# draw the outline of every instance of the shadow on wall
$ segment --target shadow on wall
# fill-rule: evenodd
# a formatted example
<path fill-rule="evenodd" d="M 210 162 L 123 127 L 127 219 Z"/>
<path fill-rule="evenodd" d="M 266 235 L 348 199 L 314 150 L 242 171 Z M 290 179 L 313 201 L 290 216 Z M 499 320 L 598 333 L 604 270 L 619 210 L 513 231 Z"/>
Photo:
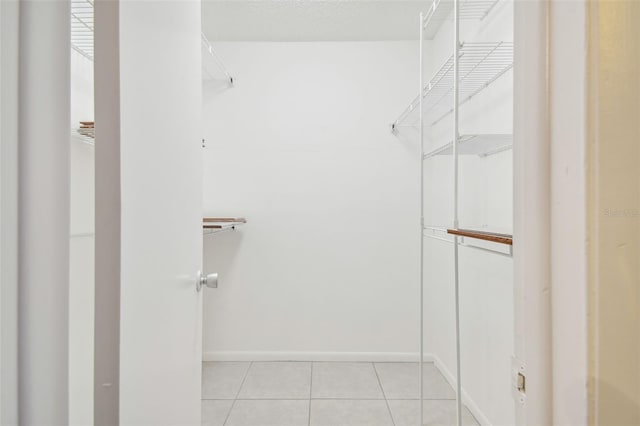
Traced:
<path fill-rule="evenodd" d="M 203 239 L 204 269 L 206 271 L 218 273 L 223 281 L 227 273 L 235 267 L 234 263 L 241 246 L 244 235 L 241 230 L 233 230 L 210 234 L 205 234 Z"/>
<path fill-rule="evenodd" d="M 599 417 L 611 420 L 615 420 L 615 424 L 621 426 L 631 426 L 640 424 L 640 402 L 633 399 L 633 396 L 626 394 L 621 390 L 610 383 L 600 380 L 596 378 L 592 378 L 599 394 L 599 405 L 598 410 L 600 413 Z"/>
<path fill-rule="evenodd" d="M 417 156 L 419 156 L 420 152 L 420 144 L 419 146 L 420 138 L 419 127 L 401 127 L 396 129 L 393 135 L 401 144 L 404 149 L 408 151 Z"/>
<path fill-rule="evenodd" d="M 210 80 L 203 81 L 203 96 L 206 100 L 206 98 L 213 97 L 220 94 L 233 87 L 231 81 L 224 79 L 212 79 Z"/>

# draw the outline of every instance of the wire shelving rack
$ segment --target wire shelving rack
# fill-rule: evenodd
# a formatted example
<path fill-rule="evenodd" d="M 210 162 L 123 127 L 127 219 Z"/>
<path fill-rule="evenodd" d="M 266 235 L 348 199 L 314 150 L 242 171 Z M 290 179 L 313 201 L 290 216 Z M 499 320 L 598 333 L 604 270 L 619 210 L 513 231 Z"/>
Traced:
<path fill-rule="evenodd" d="M 71 0 L 71 48 L 93 62 L 94 57 L 94 5 L 92 0 Z M 203 61 L 202 68 L 203 80 L 219 79 L 215 76 L 222 73 L 224 79 L 228 80 L 230 85 L 233 85 L 233 78 L 228 71 L 225 65 L 205 35 L 201 32 L 201 42 L 203 53 Z M 213 70 L 217 68 L 217 72 Z"/>
<path fill-rule="evenodd" d="M 94 55 L 94 9 L 92 0 L 71 0 L 71 47 L 76 51 L 88 59 L 93 61 Z"/>
<path fill-rule="evenodd" d="M 78 141 L 88 145 L 95 146 L 95 134 L 92 128 L 91 131 L 86 131 L 89 129 L 71 129 L 71 137 Z"/>
<path fill-rule="evenodd" d="M 460 42 L 460 25 L 463 20 L 484 19 L 500 0 L 433 0 L 427 14 L 420 14 L 419 63 L 419 78 L 418 93 L 390 128 L 395 135 L 402 127 L 411 127 L 418 130 L 420 149 L 420 274 L 420 340 L 419 377 L 423 377 L 425 340 L 424 327 L 425 265 L 425 238 L 450 244 L 453 249 L 453 283 L 455 306 L 455 330 L 456 342 L 455 355 L 456 426 L 462 426 L 463 410 L 463 399 L 461 355 L 460 285 L 459 255 L 462 247 L 512 258 L 513 235 L 498 233 L 488 225 L 460 228 L 459 182 L 460 178 L 459 155 L 489 156 L 510 149 L 514 142 L 511 134 L 460 134 L 460 108 L 513 68 L 513 43 L 508 41 L 474 41 Z M 449 156 L 452 166 L 452 209 L 448 226 L 425 226 L 425 165 L 430 164 L 424 160 L 437 156 Z M 453 52 L 429 80 L 425 80 L 425 41 L 434 38 L 442 26 L 452 16 Z M 426 150 L 427 127 L 436 125 L 448 115 L 451 119 L 450 139 L 448 143 Z M 424 380 L 420 380 L 419 399 L 424 399 Z M 421 425 L 424 419 L 424 406 L 420 404 L 419 416 Z"/>
<path fill-rule="evenodd" d="M 484 157 L 499 153 L 512 148 L 513 138 L 512 134 L 471 134 L 467 135 L 461 135 L 458 140 L 458 155 L 475 155 Z M 446 155 L 453 155 L 453 144 L 451 141 L 446 144 L 438 147 L 424 154 L 424 160 L 435 156 Z"/>
<path fill-rule="evenodd" d="M 513 42 L 467 42 L 460 45 L 458 56 L 459 77 L 458 81 L 459 105 L 466 103 L 513 67 Z M 453 112 L 454 68 L 454 55 L 451 55 L 424 87 L 422 92 L 423 110 L 423 119 L 430 125 L 436 124 L 445 117 Z M 415 127 L 419 125 L 420 118 L 419 113 L 420 95 L 418 95 L 392 125 L 392 130 L 396 131 L 400 126 Z"/>
<path fill-rule="evenodd" d="M 434 0 L 424 17 L 422 23 L 424 30 L 424 38 L 430 40 L 435 36 L 443 23 L 449 18 L 454 7 L 454 0 Z M 473 20 L 480 20 L 486 17 L 494 7 L 500 0 L 467 0 L 460 3 L 459 15 L 460 19 Z"/>

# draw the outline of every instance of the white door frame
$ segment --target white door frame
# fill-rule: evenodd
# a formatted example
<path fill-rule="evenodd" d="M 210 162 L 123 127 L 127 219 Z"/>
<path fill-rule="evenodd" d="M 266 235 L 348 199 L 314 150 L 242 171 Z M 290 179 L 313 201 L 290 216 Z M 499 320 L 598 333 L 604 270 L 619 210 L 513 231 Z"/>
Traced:
<path fill-rule="evenodd" d="M 18 335 L 18 259 L 17 255 L 18 245 L 18 81 L 18 58 L 19 18 L 17 1 L 1 1 L 0 6 L 0 142 L 0 232 L 2 236 L 0 250 L 0 396 L 0 425 L 14 426 L 18 424 L 18 355 L 17 351 Z"/>
<path fill-rule="evenodd" d="M 552 329 L 559 325 L 557 317 L 551 322 L 551 286 L 552 278 L 551 253 L 556 255 L 562 252 L 550 236 L 551 223 L 557 226 L 571 222 L 573 217 L 555 216 L 552 220 L 551 185 L 557 183 L 552 171 L 560 172 L 561 162 L 552 162 L 553 150 L 549 109 L 550 97 L 549 28 L 562 22 L 557 20 L 550 24 L 550 3 L 543 1 L 516 1 L 515 14 L 516 69 L 515 74 L 516 130 L 514 152 L 515 185 L 517 189 L 515 196 L 514 258 L 518 298 L 528 300 L 524 307 L 519 302 L 516 318 L 521 335 L 518 340 L 516 354 L 527 363 L 527 408 L 520 424 L 553 424 L 552 399 L 556 399 L 560 381 L 551 378 L 552 364 L 558 373 L 570 350 L 575 354 L 576 348 L 552 348 Z M 6 80 L 13 78 L 5 65 L 16 52 L 18 37 L 5 37 L 8 32 L 18 30 L 6 24 L 13 21 L 17 24 L 17 2 L 3 1 L 0 16 L 2 20 L 2 104 L 1 129 L 2 133 L 1 200 L 2 249 L 1 253 L 2 281 L 1 306 L 2 354 L 0 360 L 2 371 L 2 396 L 0 408 L 2 424 L 13 424 L 10 419 L 16 419 L 17 394 L 7 389 L 15 389 L 17 378 L 6 374 L 16 362 L 11 343 L 16 341 L 15 310 L 17 306 L 16 282 L 15 251 L 18 236 L 4 231 L 16 228 L 17 217 L 11 206 L 17 195 L 17 185 L 12 185 L 11 177 L 17 173 L 12 156 L 17 156 L 17 139 L 10 137 L 12 118 L 6 104 L 16 105 L 6 93 L 12 86 Z M 40 246 L 47 241 L 62 248 L 55 259 L 40 265 L 36 272 L 21 279 L 21 283 L 35 292 L 21 292 L 21 306 L 30 308 L 22 318 L 25 329 L 28 314 L 44 302 L 55 319 L 66 307 L 66 299 L 54 297 L 50 301 L 41 291 L 41 274 L 50 274 L 47 280 L 55 297 L 69 285 L 64 270 L 54 265 L 69 265 L 63 258 L 68 255 L 68 230 L 62 218 L 66 210 L 64 201 L 68 194 L 68 184 L 55 186 L 56 197 L 44 198 L 23 191 L 22 196 L 28 198 L 30 210 L 36 205 L 53 214 L 44 224 L 38 215 L 27 216 L 22 225 L 33 230 L 21 236 L 21 244 L 37 241 Z M 66 383 L 66 362 L 61 361 L 67 352 L 66 335 L 67 326 L 60 321 L 47 324 L 36 334 L 21 331 L 23 350 L 36 351 L 23 359 L 20 381 L 24 391 L 20 394 L 23 413 L 34 412 L 35 404 L 43 404 L 38 408 L 43 416 L 52 413 L 63 417 L 67 405 L 65 392 L 54 392 L 61 395 L 59 399 L 44 398 L 40 401 L 26 390 L 37 385 L 49 390 L 54 383 L 58 391 L 61 383 Z M 59 85 L 68 78 L 68 48 L 55 44 L 50 57 L 31 55 L 28 61 L 21 61 L 22 71 L 43 62 L 42 67 L 60 75 L 39 72 L 37 76 L 50 86 L 54 80 L 63 102 L 69 91 Z M 96 413 L 103 407 L 111 407 L 106 412 L 117 413 L 117 381 L 111 387 L 105 385 L 104 374 L 116 380 L 109 372 L 117 371 L 117 360 L 106 354 L 102 362 L 97 362 L 100 351 L 96 351 L 96 390 Z M 34 28 L 27 8 L 26 16 L 21 17 L 20 41 L 22 54 L 29 53 L 29 33 L 43 31 L 57 42 L 65 28 L 48 14 L 49 25 Z M 64 138 L 56 139 L 55 158 L 49 159 L 48 164 L 59 169 L 62 181 L 69 156 L 63 154 L 68 147 L 68 120 L 46 121 L 47 127 L 39 127 L 50 134 L 62 135 L 58 121 L 63 122 Z M 119 253 L 113 252 L 113 247 L 119 247 L 119 235 L 106 238 L 102 256 L 109 256 L 113 266 L 108 277 L 96 267 L 96 279 L 108 281 L 119 275 Z M 117 27 L 103 37 L 96 31 L 96 51 L 102 50 L 105 66 L 117 66 L 112 36 L 117 35 Z M 119 198 L 118 172 L 103 166 L 103 173 L 111 173 L 110 177 L 103 175 L 103 185 L 111 179 L 112 184 L 102 188 L 96 202 L 109 202 Z M 37 113 L 52 117 L 39 98 L 37 105 L 29 104 L 28 93 L 21 111 L 37 122 Z M 41 153 L 43 138 L 25 136 L 20 142 L 36 150 L 21 153 Z M 28 374 L 30 364 L 34 369 L 45 368 L 44 363 L 58 372 L 62 382 L 48 374 L 37 376 Z M 103 13 L 117 13 L 117 2 L 97 0 L 96 9 L 104 8 Z M 586 322 L 585 311 L 572 316 L 573 331 L 580 332 Z M 33 157 L 21 157 L 21 165 L 26 164 L 21 175 L 22 180 L 31 177 Z M 559 299 L 554 285 L 554 312 L 562 312 L 563 303 L 569 306 L 567 298 Z M 119 289 L 114 287 L 108 310 L 118 309 Z M 102 116 L 101 120 L 116 120 L 119 114 L 112 105 Z M 52 343 L 56 357 L 42 356 L 51 353 L 51 346 L 43 353 L 35 349 L 44 342 Z M 584 401 L 579 401 L 575 407 L 577 415 L 586 414 Z M 103 152 L 104 156 L 119 156 L 118 144 L 113 144 L 113 151 Z M 99 186 L 99 153 L 96 147 L 96 186 Z M 45 331 L 52 331 L 60 340 L 43 337 Z M 112 214 L 102 219 L 112 223 L 120 218 Z M 109 333 L 117 333 L 118 326 L 110 322 Z M 578 359 L 585 353 L 587 348 L 577 347 Z M 21 87 L 23 91 L 32 85 L 28 78 Z M 68 7 L 65 1 L 54 2 L 60 8 Z M 572 183 L 578 188 L 585 182 L 578 179 Z M 562 52 L 556 49 L 554 59 L 562 58 Z M 22 420 L 26 424 L 37 419 L 29 417 Z M 55 115 L 63 109 L 57 101 Z M 97 311 L 96 327 L 100 327 L 100 315 Z M 102 317 L 103 326 L 113 318 Z M 563 272 L 553 269 L 554 284 L 556 275 Z M 23 259 L 28 259 L 28 253 L 22 251 Z M 115 424 L 107 421 L 95 424 Z M 118 349 L 114 344 L 111 354 Z M 119 278 L 110 282 L 119 284 Z M 100 228 L 97 216 L 96 229 Z M 117 342 L 117 334 L 111 334 Z M 110 135 L 112 140 L 119 135 Z"/>
<path fill-rule="evenodd" d="M 588 27 L 587 0 L 555 0 L 550 3 L 549 24 L 550 43 L 549 52 L 549 66 L 550 94 L 549 105 L 551 208 L 551 330 L 552 396 L 552 425 L 588 425 L 587 373 L 588 328 L 587 323 L 588 302 L 587 259 L 587 165 L 586 161 L 587 139 L 587 33 Z"/>
<path fill-rule="evenodd" d="M 548 96 L 548 1 L 515 0 L 514 11 L 514 171 L 514 274 L 515 296 L 515 356 L 525 364 L 526 388 L 526 401 L 523 406 L 516 401 L 517 425 L 550 425 L 552 412 L 551 405 L 551 344 L 550 301 L 550 154 Z"/>
<path fill-rule="evenodd" d="M 121 222 L 120 197 L 120 110 L 119 97 L 112 95 L 119 92 L 120 55 L 119 50 L 119 1 L 99 0 L 94 2 L 95 31 L 94 36 L 94 79 L 96 135 L 95 162 L 95 300 L 101 302 L 95 304 L 94 389 L 94 426 L 110 426 L 119 424 L 120 326 L 120 245 L 120 226 Z"/>
<path fill-rule="evenodd" d="M 516 296 L 516 356 L 526 364 L 526 404 L 518 410 L 518 425 L 587 424 L 587 353 L 586 166 L 585 160 L 586 136 L 586 33 L 587 27 L 586 0 L 515 0 L 515 67 L 514 202 L 514 253 Z"/>

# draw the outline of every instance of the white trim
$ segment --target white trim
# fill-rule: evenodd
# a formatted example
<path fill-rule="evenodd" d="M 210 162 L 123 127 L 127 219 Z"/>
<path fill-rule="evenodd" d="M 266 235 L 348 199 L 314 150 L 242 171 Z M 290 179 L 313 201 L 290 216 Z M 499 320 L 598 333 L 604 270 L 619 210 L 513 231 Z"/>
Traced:
<path fill-rule="evenodd" d="M 462 402 L 469 410 L 481 426 L 490 426 L 492 425 L 490 421 L 463 387 L 462 392 Z M 438 356 L 434 354 L 430 354 L 429 356 L 437 369 L 438 369 L 452 387 L 452 388 L 456 390 L 457 382 L 454 375 L 449 370 Z"/>
<path fill-rule="evenodd" d="M 203 353 L 203 361 L 314 361 L 357 362 L 418 362 L 418 352 L 319 352 L 275 351 L 209 351 Z M 434 360 L 430 354 L 425 354 L 424 359 L 426 361 Z"/>
<path fill-rule="evenodd" d="M 586 158 L 587 136 L 587 0 L 569 1 L 554 1 L 550 3 L 550 98 L 551 206 L 551 258 L 559 260 L 551 262 L 552 308 L 552 346 L 553 424 L 564 425 L 588 424 L 587 363 L 588 358 L 587 231 L 587 162 Z"/>
<path fill-rule="evenodd" d="M 74 233 L 70 234 L 70 238 L 91 238 L 95 237 L 95 233 L 93 232 L 86 232 L 82 233 Z"/>
<path fill-rule="evenodd" d="M 514 228 L 513 232 L 515 340 L 514 355 L 527 365 L 527 392 L 525 405 L 515 400 L 516 425 L 553 425 L 552 414 L 551 313 L 550 236 L 551 223 L 550 216 L 550 166 L 548 74 L 549 1 L 514 1 L 514 130 L 513 153 L 514 189 Z"/>
<path fill-rule="evenodd" d="M 0 1 L 0 141 L 0 232 L 2 236 L 0 244 L 0 403 L 0 425 L 18 425 L 18 420 L 18 281 L 18 163 L 18 89 L 19 73 L 18 69 L 19 9 L 19 1 Z"/>
<path fill-rule="evenodd" d="M 69 277 L 70 153 L 69 134 L 70 112 L 70 49 L 69 0 L 58 0 L 53 2 L 21 1 L 19 9 L 19 73 L 18 180 L 19 184 L 18 315 L 18 371 L 19 425 L 53 424 L 68 424 L 68 395 Z M 47 212 L 44 221 L 42 212 Z"/>
<path fill-rule="evenodd" d="M 94 57 L 94 108 L 98 143 L 95 148 L 95 300 L 100 302 L 95 304 L 94 377 L 94 426 L 108 426 L 120 424 L 120 342 L 121 224 L 120 115 L 120 26 L 120 1 L 98 1 L 94 3 L 95 12 Z"/>

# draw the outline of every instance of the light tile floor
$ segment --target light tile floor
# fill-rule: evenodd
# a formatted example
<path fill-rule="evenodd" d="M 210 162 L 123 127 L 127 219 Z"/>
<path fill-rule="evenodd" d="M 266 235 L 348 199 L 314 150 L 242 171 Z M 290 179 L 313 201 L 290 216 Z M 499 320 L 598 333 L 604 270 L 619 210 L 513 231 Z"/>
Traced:
<path fill-rule="evenodd" d="M 204 362 L 203 366 L 202 425 L 211 426 L 417 426 L 419 422 L 418 375 L 418 363 L 314 362 Z M 424 367 L 424 426 L 455 426 L 455 392 L 433 364 L 427 363 Z M 474 426 L 478 424 L 465 406 L 462 423 L 466 426 Z"/>

